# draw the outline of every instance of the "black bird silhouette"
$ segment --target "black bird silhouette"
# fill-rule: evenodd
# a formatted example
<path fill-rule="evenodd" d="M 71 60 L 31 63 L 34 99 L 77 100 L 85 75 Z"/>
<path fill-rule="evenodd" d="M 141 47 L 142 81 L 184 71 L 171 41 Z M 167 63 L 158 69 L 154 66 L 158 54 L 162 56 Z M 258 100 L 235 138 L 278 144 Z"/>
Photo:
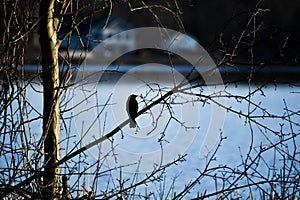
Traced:
<path fill-rule="evenodd" d="M 129 126 L 130 128 L 134 128 L 136 127 L 136 123 L 135 118 L 137 116 L 138 108 L 138 104 L 136 100 L 137 95 L 133 95 L 135 94 L 131 95 L 128 98 L 126 106 L 126 110 L 128 114 L 130 119 L 130 123 Z"/>

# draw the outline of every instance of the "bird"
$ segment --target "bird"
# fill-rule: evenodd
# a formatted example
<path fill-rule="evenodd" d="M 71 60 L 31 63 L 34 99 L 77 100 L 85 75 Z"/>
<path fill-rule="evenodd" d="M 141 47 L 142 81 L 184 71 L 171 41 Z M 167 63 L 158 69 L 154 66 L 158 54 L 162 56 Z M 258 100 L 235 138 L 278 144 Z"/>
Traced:
<path fill-rule="evenodd" d="M 137 115 L 138 109 L 138 103 L 136 99 L 137 95 L 133 94 L 129 96 L 126 104 L 126 110 L 128 115 L 130 119 L 130 123 L 129 126 L 130 128 L 134 128 L 136 127 L 136 123 L 135 119 Z"/>

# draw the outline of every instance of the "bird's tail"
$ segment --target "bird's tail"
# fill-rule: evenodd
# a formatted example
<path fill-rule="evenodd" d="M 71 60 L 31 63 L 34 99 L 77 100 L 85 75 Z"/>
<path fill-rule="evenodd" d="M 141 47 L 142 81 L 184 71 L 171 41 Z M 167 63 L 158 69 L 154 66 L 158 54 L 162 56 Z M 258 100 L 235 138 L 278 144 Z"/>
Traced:
<path fill-rule="evenodd" d="M 133 118 L 132 120 L 131 118 L 129 126 L 131 128 L 135 128 L 136 126 L 136 122 Z"/>

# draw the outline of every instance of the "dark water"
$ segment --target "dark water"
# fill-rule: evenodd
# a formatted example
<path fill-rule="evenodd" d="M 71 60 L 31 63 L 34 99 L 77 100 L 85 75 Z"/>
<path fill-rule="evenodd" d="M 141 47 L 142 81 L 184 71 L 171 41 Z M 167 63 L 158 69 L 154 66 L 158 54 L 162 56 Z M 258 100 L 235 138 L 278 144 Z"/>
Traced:
<path fill-rule="evenodd" d="M 222 66 L 217 68 L 218 73 L 220 73 L 223 81 L 226 82 L 232 82 L 236 81 L 240 83 L 248 83 L 249 77 L 251 77 L 251 83 L 260 82 L 288 82 L 299 83 L 300 79 L 300 66 L 250 66 L 240 65 L 238 66 Z M 130 65 L 127 64 L 123 65 L 108 65 L 110 66 L 92 65 L 87 66 L 81 65 L 80 67 L 76 66 L 71 67 L 74 77 L 76 77 L 78 72 L 82 73 L 83 71 L 87 73 L 93 73 L 101 71 L 105 74 L 102 75 L 109 78 L 109 79 L 114 81 L 118 79 L 124 74 L 132 70 L 137 67 L 137 65 Z M 171 67 L 170 65 L 162 65 L 167 66 L 171 69 L 177 71 L 185 76 L 189 75 L 190 80 L 194 77 L 199 75 L 206 76 L 208 71 L 217 67 L 213 66 L 200 66 L 195 69 L 190 65 L 175 65 Z M 166 68 L 161 68 L 162 64 L 150 64 L 142 65 L 138 66 L 137 73 L 141 73 L 144 75 L 153 76 L 166 73 Z M 32 74 L 41 72 L 41 66 L 33 65 L 26 65 L 25 70 L 27 73 Z M 68 67 L 61 67 L 61 71 L 66 71 Z"/>

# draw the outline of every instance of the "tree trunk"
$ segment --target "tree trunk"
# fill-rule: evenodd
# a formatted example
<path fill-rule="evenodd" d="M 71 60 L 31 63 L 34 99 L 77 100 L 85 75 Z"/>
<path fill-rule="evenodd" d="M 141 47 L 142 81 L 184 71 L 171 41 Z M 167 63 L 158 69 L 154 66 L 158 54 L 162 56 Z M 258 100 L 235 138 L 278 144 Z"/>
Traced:
<path fill-rule="evenodd" d="M 55 0 L 41 0 L 39 14 L 41 19 L 39 28 L 42 57 L 42 64 L 44 91 L 43 99 L 44 103 L 43 118 L 43 123 L 44 155 L 44 164 L 47 171 L 43 177 L 43 181 L 44 189 L 42 193 L 44 199 L 55 199 L 55 197 L 58 193 L 59 187 L 59 175 L 60 170 L 58 167 L 54 169 L 47 169 L 60 159 L 59 145 L 60 137 L 60 111 L 59 104 L 60 106 L 59 91 L 59 79 L 58 56 L 58 46 L 57 33 L 58 19 L 55 18 L 54 11 L 55 13 L 54 6 Z"/>

